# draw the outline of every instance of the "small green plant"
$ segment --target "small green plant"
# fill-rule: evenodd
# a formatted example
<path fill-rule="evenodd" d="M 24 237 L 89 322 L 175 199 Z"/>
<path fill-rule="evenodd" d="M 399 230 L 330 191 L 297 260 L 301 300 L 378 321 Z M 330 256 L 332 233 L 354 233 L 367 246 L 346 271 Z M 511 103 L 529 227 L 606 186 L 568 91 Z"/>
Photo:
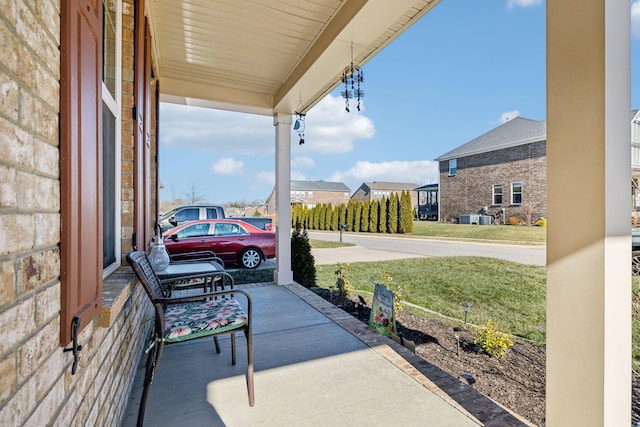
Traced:
<path fill-rule="evenodd" d="M 351 283 L 349 278 L 350 268 L 350 264 L 339 263 L 338 268 L 335 272 L 336 277 L 337 275 L 336 284 L 341 300 L 342 305 L 344 305 L 346 298 L 353 293 L 355 289 Z"/>
<path fill-rule="evenodd" d="M 493 323 L 490 319 L 485 325 L 479 327 L 474 343 L 479 346 L 490 356 L 502 357 L 513 344 L 511 337 L 507 334 L 500 332 L 494 327 Z"/>

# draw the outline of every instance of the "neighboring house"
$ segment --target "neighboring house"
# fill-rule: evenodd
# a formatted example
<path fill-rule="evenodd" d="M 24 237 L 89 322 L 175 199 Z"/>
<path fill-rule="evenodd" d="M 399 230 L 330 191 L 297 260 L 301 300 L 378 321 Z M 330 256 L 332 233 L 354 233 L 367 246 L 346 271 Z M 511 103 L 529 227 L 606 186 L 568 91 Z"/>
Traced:
<path fill-rule="evenodd" d="M 529 215 L 533 221 L 546 215 L 546 122 L 517 117 L 500 126 L 435 159 L 439 164 L 440 179 L 439 186 L 440 218 L 444 221 L 451 221 L 461 215 L 486 213 L 505 220 L 512 216 L 523 218 Z"/>
<path fill-rule="evenodd" d="M 384 197 L 389 198 L 391 194 L 396 194 L 399 198 L 404 190 L 410 193 L 412 207 L 416 207 L 418 203 L 417 196 L 415 190 L 418 184 L 408 183 L 386 182 L 380 182 L 375 181 L 371 182 L 365 182 L 355 191 L 351 197 L 352 200 L 367 201 L 381 200 Z"/>
<path fill-rule="evenodd" d="M 349 202 L 350 190 L 344 183 L 338 182 L 312 181 L 296 181 L 292 180 L 290 184 L 290 196 L 291 206 L 298 204 L 312 208 L 318 204 L 325 204 L 329 203 L 334 206 Z M 275 213 L 275 208 L 276 190 L 274 189 L 266 201 L 267 210 L 267 214 L 271 215 Z"/>
<path fill-rule="evenodd" d="M 461 215 L 476 214 L 485 214 L 507 219 L 511 216 L 534 220 L 546 216 L 546 122 L 517 117 L 434 160 L 439 161 L 440 181 L 439 187 L 440 217 L 445 221 L 450 221 Z M 631 146 L 632 190 L 631 211 L 640 212 L 640 112 L 635 110 L 630 112 L 631 136 Z"/>

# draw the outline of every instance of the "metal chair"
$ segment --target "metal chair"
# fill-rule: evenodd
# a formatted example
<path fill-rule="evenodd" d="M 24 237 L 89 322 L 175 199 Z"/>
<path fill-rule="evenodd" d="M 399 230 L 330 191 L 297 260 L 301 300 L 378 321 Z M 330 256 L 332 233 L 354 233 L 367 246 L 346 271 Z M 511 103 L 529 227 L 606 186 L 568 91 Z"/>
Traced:
<path fill-rule="evenodd" d="M 247 342 L 247 382 L 249 406 L 254 406 L 253 358 L 251 325 L 252 321 L 252 300 L 246 292 L 235 289 L 212 292 L 203 292 L 186 296 L 166 297 L 161 283 L 152 268 L 144 251 L 135 251 L 128 254 L 126 258 L 146 292 L 152 303 L 155 311 L 155 323 L 148 347 L 145 351 L 147 358 L 143 392 L 139 408 L 137 426 L 142 427 L 149 389 L 152 382 L 155 369 L 161 357 L 164 345 L 212 336 L 216 345 L 216 352 L 220 353 L 216 336 L 224 334 L 231 334 L 232 364 L 236 364 L 236 350 L 235 333 L 243 331 Z M 235 298 L 239 293 L 247 299 L 247 310 L 246 313 Z"/>

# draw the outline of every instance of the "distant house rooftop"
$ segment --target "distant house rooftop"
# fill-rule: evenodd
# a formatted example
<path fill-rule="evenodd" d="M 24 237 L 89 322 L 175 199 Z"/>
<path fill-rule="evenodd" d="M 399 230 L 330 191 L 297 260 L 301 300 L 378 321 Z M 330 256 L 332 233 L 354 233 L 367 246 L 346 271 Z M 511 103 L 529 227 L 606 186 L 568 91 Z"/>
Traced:
<path fill-rule="evenodd" d="M 437 161 L 444 161 L 468 156 L 526 144 L 546 140 L 546 121 L 538 121 L 520 117 L 516 117 L 488 132 L 446 153 L 435 159 Z"/>
<path fill-rule="evenodd" d="M 390 182 L 384 182 L 374 181 L 372 182 L 364 182 L 363 185 L 366 185 L 369 189 L 374 190 L 385 190 L 400 191 L 413 190 L 417 184 L 408 183 Z"/>
<path fill-rule="evenodd" d="M 344 183 L 340 182 L 328 182 L 320 180 L 321 181 L 298 181 L 292 180 L 290 184 L 290 189 L 293 191 L 331 191 L 350 192 L 350 190 Z"/>

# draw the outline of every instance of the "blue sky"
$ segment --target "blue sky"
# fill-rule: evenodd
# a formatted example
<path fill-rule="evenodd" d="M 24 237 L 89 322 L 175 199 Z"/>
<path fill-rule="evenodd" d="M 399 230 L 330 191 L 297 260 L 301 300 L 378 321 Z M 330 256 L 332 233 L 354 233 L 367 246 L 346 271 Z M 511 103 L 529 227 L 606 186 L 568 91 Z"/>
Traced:
<path fill-rule="evenodd" d="M 298 145 L 298 135 L 292 132 L 291 179 L 344 182 L 353 192 L 365 181 L 389 181 L 422 184 L 438 182 L 437 165 L 433 159 L 517 116 L 544 121 L 546 112 L 545 3 L 541 0 L 444 0 L 363 67 L 364 74 L 362 111 L 346 112 L 339 88 L 314 107 L 306 116 L 305 145 Z M 165 188 L 160 191 L 161 201 L 184 197 L 194 185 L 207 202 L 219 204 L 236 201 L 264 201 L 273 189 L 275 178 L 274 130 L 272 117 L 251 115 L 171 104 L 160 104 L 160 179 Z M 639 84 L 640 62 L 640 0 L 632 0 L 632 109 L 640 108 Z"/>

